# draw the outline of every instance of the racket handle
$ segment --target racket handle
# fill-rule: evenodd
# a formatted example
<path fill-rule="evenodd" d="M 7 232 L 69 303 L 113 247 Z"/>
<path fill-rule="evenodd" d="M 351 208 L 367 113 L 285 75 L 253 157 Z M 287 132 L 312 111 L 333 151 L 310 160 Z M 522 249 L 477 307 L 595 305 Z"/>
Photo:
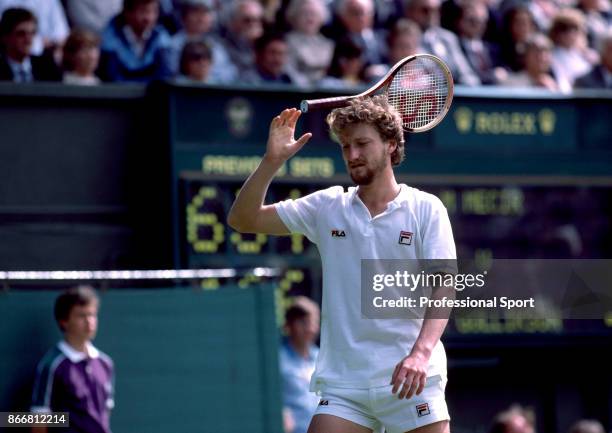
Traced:
<path fill-rule="evenodd" d="M 354 98 L 353 96 L 341 96 L 339 97 L 334 97 L 312 100 L 302 100 L 300 105 L 300 109 L 302 113 L 306 113 L 313 110 L 318 109 L 336 108 L 346 106 L 350 100 Z"/>

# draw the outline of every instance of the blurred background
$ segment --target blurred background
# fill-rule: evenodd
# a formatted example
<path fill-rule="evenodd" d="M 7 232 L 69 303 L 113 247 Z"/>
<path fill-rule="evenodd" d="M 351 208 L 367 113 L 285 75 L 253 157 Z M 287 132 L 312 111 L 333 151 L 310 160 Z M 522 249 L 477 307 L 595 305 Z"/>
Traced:
<path fill-rule="evenodd" d="M 117 376 L 116 401 L 111 423 L 114 432 L 283 432 L 283 389 L 278 360 L 285 311 L 296 295 L 321 300 L 321 271 L 317 248 L 301 235 L 274 237 L 236 234 L 224 221 L 236 193 L 263 153 L 270 119 L 285 107 L 299 107 L 300 100 L 360 92 L 384 75 L 397 60 L 420 51 L 435 54 L 447 61 L 457 84 L 452 108 L 443 122 L 429 133 L 406 135 L 406 161 L 395 170 L 398 180 L 440 196 L 449 211 L 459 256 L 484 265 L 497 258 L 536 259 L 606 259 L 612 257 L 612 14 L 609 0 L 272 0 L 268 1 L 162 0 L 0 0 L 0 284 L 0 411 L 28 411 L 37 362 L 60 335 L 52 317 L 53 302 L 60 289 L 86 281 L 101 290 L 100 329 L 95 344 L 114 358 Z M 612 315 L 590 320 L 514 320 L 501 316 L 453 321 L 444 336 L 449 368 L 447 395 L 454 433 L 489 432 L 495 416 L 517 403 L 528 422 L 524 431 L 567 433 L 579 419 L 595 419 L 609 432 L 612 420 Z M 341 157 L 324 124 L 325 111 L 303 114 L 297 132 L 313 131 L 312 141 L 283 167 L 270 189 L 267 202 L 299 197 L 334 184 L 350 185 Z M 213 276 L 164 274 L 92 274 L 85 271 L 224 269 Z M 46 271 L 84 271 L 78 275 Z"/>

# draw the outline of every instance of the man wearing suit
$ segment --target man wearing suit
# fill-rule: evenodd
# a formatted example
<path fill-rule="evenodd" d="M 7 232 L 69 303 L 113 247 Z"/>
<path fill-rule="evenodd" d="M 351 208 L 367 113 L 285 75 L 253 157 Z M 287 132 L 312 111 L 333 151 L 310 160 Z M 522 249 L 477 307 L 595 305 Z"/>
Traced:
<path fill-rule="evenodd" d="M 327 37 L 335 41 L 337 44 L 344 40 L 348 39 L 362 50 L 362 60 L 368 65 L 382 64 L 387 55 L 386 32 L 382 29 L 374 29 L 375 13 L 375 5 L 374 0 L 338 0 L 335 4 L 335 15 L 333 21 L 322 29 L 322 33 Z"/>
<path fill-rule="evenodd" d="M 380 64 L 387 53 L 383 35 L 378 31 L 374 30 L 374 2 L 371 0 L 342 0 L 338 2 L 337 11 L 338 16 L 347 36 L 363 49 L 364 59 L 367 64 Z"/>
<path fill-rule="evenodd" d="M 478 76 L 482 84 L 495 84 L 503 78 L 504 70 L 500 68 L 499 53 L 499 46 L 483 40 L 483 36 L 486 30 L 489 17 L 489 13 L 485 4 L 481 2 L 463 3 L 459 8 L 459 16 L 456 25 L 459 37 L 460 46 L 470 66 Z"/>
<path fill-rule="evenodd" d="M 419 25 L 423 33 L 422 38 L 422 46 L 424 50 L 439 57 L 444 60 L 449 67 L 454 78 L 459 84 L 470 85 L 476 85 L 480 84 L 480 80 L 466 59 L 460 47 L 458 39 L 456 35 L 449 31 L 440 27 L 440 0 L 405 0 L 405 16 L 414 21 Z"/>
<path fill-rule="evenodd" d="M 40 56 L 31 56 L 30 52 L 37 29 L 37 20 L 30 11 L 20 8 L 10 8 L 5 10 L 0 21 L 0 36 L 1 40 L 0 61 L 0 80 L 26 83 L 36 81 L 61 81 L 61 73 L 51 58 Z"/>
<path fill-rule="evenodd" d="M 576 88 L 601 88 L 612 89 L 612 31 L 609 31 L 601 40 L 600 54 L 601 58 L 601 64 L 595 67 L 588 73 L 577 79 L 574 86 Z"/>

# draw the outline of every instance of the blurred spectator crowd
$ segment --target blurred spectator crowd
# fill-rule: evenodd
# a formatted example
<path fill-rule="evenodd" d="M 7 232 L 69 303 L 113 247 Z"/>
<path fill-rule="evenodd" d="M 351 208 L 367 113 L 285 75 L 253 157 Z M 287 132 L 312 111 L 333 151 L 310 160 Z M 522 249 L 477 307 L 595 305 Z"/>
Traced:
<path fill-rule="evenodd" d="M 175 79 L 181 82 L 254 86 L 273 83 L 308 88 L 346 89 L 370 84 L 381 78 L 399 59 L 417 53 L 430 53 L 441 57 L 449 66 L 456 82 L 467 86 L 490 85 L 542 88 L 567 94 L 575 88 L 612 88 L 612 8 L 609 0 L 217 0 L 0 0 L 0 80 L 17 82 L 60 81 L 71 84 L 94 85 L 104 82 L 147 82 L 158 79 Z"/>

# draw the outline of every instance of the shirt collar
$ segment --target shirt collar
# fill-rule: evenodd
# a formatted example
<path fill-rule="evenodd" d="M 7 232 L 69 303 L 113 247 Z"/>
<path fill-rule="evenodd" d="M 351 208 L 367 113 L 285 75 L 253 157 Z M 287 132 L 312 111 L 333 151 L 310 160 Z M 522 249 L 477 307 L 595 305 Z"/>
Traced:
<path fill-rule="evenodd" d="M 8 62 L 9 65 L 14 73 L 16 73 L 22 70 L 27 73 L 31 73 L 32 69 L 32 67 L 30 57 L 27 57 L 20 63 L 13 60 L 7 56 L 6 58 Z"/>
<path fill-rule="evenodd" d="M 364 39 L 370 39 L 374 38 L 374 33 L 372 29 L 370 28 L 366 28 L 362 30 L 360 34 Z"/>
<path fill-rule="evenodd" d="M 152 34 L 154 30 L 148 30 L 143 34 L 142 39 L 138 38 L 135 33 L 130 26 L 126 25 L 123 28 L 124 35 L 130 46 L 138 56 L 138 57 L 142 57 L 145 50 L 146 45 Z"/>
<path fill-rule="evenodd" d="M 463 41 L 470 47 L 475 50 L 482 50 L 484 46 L 484 44 L 482 40 L 478 39 L 473 39 L 463 38 Z"/>
<path fill-rule="evenodd" d="M 388 205 L 388 211 L 398 208 L 407 204 L 408 192 L 408 187 L 404 184 L 399 184 L 400 188 L 400 192 L 397 195 Z M 351 204 L 355 204 L 358 197 L 358 187 L 349 187 L 349 200 Z"/>
<path fill-rule="evenodd" d="M 86 349 L 88 353 L 86 354 L 82 352 L 78 351 L 71 346 L 64 340 L 62 340 L 57 345 L 60 350 L 71 362 L 76 363 L 80 362 L 88 358 L 94 359 L 99 357 L 99 350 L 93 346 L 90 342 L 86 343 Z"/>
<path fill-rule="evenodd" d="M 287 350 L 292 357 L 302 360 L 306 360 L 301 355 L 297 353 L 291 344 L 288 338 L 287 338 L 285 342 L 285 347 L 286 345 Z M 314 361 L 315 359 L 316 346 L 312 344 L 309 347 L 308 356 L 307 360 Z"/>

